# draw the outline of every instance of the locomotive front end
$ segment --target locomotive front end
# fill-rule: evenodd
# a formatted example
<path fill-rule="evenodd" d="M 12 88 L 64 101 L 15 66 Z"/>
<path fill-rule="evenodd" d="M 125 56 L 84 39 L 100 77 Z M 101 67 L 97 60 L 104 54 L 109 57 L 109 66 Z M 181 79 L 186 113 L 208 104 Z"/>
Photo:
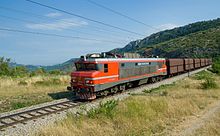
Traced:
<path fill-rule="evenodd" d="M 100 65 L 95 62 L 92 62 L 80 61 L 75 63 L 76 69 L 77 70 L 71 73 L 71 78 L 70 87 L 67 88 L 67 89 L 75 92 L 77 97 L 78 96 L 81 99 L 87 100 L 91 100 L 96 98 L 96 96 L 94 92 L 94 78 L 99 75 L 99 70 L 101 69 Z"/>

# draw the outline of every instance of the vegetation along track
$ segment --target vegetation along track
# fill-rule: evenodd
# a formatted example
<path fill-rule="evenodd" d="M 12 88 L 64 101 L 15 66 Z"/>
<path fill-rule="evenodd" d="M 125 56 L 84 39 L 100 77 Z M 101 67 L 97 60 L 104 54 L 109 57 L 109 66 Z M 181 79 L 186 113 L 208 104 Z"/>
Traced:
<path fill-rule="evenodd" d="M 48 104 L 48 105 L 37 108 L 32 109 L 11 114 L 10 115 L 6 115 L 0 116 L 0 131 L 4 131 L 7 127 L 14 127 L 18 124 L 26 124 L 27 121 L 35 120 L 44 116 L 45 116 L 57 113 L 68 110 L 68 109 L 73 108 L 79 106 L 86 103 L 84 103 L 76 99 L 77 100 L 67 100 L 53 104 Z M 189 75 L 186 72 L 185 74 L 179 75 L 172 78 L 170 78 L 166 79 L 161 82 L 152 84 L 143 85 L 139 87 L 129 89 L 125 92 L 135 92 L 139 93 L 143 91 L 144 88 L 150 89 L 155 88 L 159 86 L 164 84 L 168 84 L 175 81 L 179 80 Z M 203 68 L 190 72 L 190 75 L 193 74 L 197 73 L 208 68 L 210 66 Z M 101 98 L 98 99 L 102 99 L 102 96 Z"/>

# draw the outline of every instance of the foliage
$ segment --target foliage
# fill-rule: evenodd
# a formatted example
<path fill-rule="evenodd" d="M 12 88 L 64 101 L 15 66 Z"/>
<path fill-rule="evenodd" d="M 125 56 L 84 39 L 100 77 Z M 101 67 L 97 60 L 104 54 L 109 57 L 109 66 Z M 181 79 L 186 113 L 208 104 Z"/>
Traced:
<path fill-rule="evenodd" d="M 113 117 L 115 113 L 113 110 L 118 104 L 118 101 L 113 100 L 109 100 L 111 101 L 108 101 L 104 103 L 100 103 L 100 107 L 97 109 L 94 108 L 89 111 L 88 113 L 88 117 L 93 118 L 97 118 L 100 114 L 103 115 L 108 118 L 113 118 Z"/>
<path fill-rule="evenodd" d="M 199 80 L 204 80 L 204 79 L 212 77 L 212 73 L 207 71 L 202 71 L 198 73 L 194 76 L 193 77 L 194 79 Z"/>
<path fill-rule="evenodd" d="M 216 83 L 214 78 L 208 77 L 206 77 L 205 80 L 206 81 L 201 84 L 202 85 L 202 89 L 212 89 L 217 88 L 217 83 Z"/>
<path fill-rule="evenodd" d="M 212 72 L 220 75 L 220 58 L 219 57 L 215 59 L 214 58 L 214 62 L 212 66 Z"/>
<path fill-rule="evenodd" d="M 49 86 L 60 85 L 63 83 L 58 79 L 54 79 L 56 78 L 44 81 L 37 81 L 33 84 L 35 85 L 40 86 Z"/>
<path fill-rule="evenodd" d="M 0 57 L 0 76 L 4 76 L 19 77 L 23 77 L 27 75 L 28 73 L 28 69 L 27 71 L 26 67 L 22 66 L 11 67 L 9 66 L 10 60 L 11 59 L 5 59 L 4 57 Z"/>
<path fill-rule="evenodd" d="M 62 71 L 58 70 L 54 70 L 47 72 L 52 75 L 62 75 L 64 73 Z"/>
<path fill-rule="evenodd" d="M 10 75 L 10 71 L 11 72 L 8 64 L 10 61 L 10 59 L 5 59 L 4 57 L 0 57 L 0 76 L 5 75 Z"/>
<path fill-rule="evenodd" d="M 21 81 L 17 84 L 20 85 L 25 86 L 29 84 L 25 81 Z"/>
<path fill-rule="evenodd" d="M 0 76 L 18 77 L 25 77 L 30 76 L 30 77 L 42 75 L 64 75 L 65 73 L 60 70 L 56 70 L 46 71 L 43 67 L 36 69 L 32 71 L 28 71 L 28 69 L 24 66 L 10 66 L 10 59 L 6 58 L 6 60 L 4 57 L 0 57 Z"/>
<path fill-rule="evenodd" d="M 201 83 L 201 88 L 205 90 L 210 89 L 214 89 L 218 87 L 216 82 L 215 79 L 214 74 L 212 72 L 208 71 L 204 71 L 200 72 L 194 76 L 193 75 L 193 79 L 204 81 Z"/>
<path fill-rule="evenodd" d="M 159 87 L 148 90 L 145 90 L 142 92 L 147 93 L 159 93 L 157 92 L 161 93 L 162 96 L 164 96 L 168 95 L 168 92 L 164 89 L 168 89 L 167 88 L 175 86 L 175 83 L 171 83 L 173 84 L 168 84 L 159 86 Z"/>

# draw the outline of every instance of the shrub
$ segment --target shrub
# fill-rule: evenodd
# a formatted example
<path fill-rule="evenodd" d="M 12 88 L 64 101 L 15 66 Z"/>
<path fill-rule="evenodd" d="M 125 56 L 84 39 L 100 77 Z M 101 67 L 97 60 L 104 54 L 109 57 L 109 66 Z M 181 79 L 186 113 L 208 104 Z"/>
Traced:
<path fill-rule="evenodd" d="M 166 91 L 162 91 L 160 94 L 160 96 L 167 96 L 168 95 L 168 91 L 164 90 Z"/>
<path fill-rule="evenodd" d="M 113 109 L 118 105 L 118 101 L 113 100 L 109 100 L 111 101 L 108 101 L 104 103 L 100 103 L 100 107 L 95 109 L 95 108 L 92 109 L 87 113 L 89 118 L 97 118 L 99 114 L 103 115 L 108 118 L 113 118 L 113 117 L 115 113 Z"/>
<path fill-rule="evenodd" d="M 193 77 L 194 79 L 198 80 L 202 80 L 210 77 L 211 76 L 210 73 L 206 72 L 208 71 L 203 71 L 201 72 L 200 72 Z"/>
<path fill-rule="evenodd" d="M 216 59 L 218 60 L 215 60 L 212 66 L 212 72 L 220 75 L 220 59 Z"/>
<path fill-rule="evenodd" d="M 217 88 L 217 85 L 214 79 L 215 78 L 212 78 L 208 77 L 210 78 L 205 78 L 205 82 L 202 83 L 201 86 L 202 84 L 202 89 L 210 89 Z"/>
<path fill-rule="evenodd" d="M 0 76 L 9 76 L 11 74 L 11 70 L 9 66 L 10 59 L 5 59 L 4 57 L 0 57 Z"/>
<path fill-rule="evenodd" d="M 30 75 L 31 77 L 34 76 L 46 74 L 46 72 L 44 68 L 38 68 L 40 69 L 36 69 L 36 70 L 31 72 Z"/>
<path fill-rule="evenodd" d="M 29 84 L 25 81 L 21 81 L 17 84 L 20 85 L 22 85 L 25 86 Z"/>
<path fill-rule="evenodd" d="M 16 77 L 23 77 L 28 75 L 29 73 L 26 67 L 22 66 L 17 66 L 13 68 L 11 68 L 11 76 Z"/>
<path fill-rule="evenodd" d="M 62 71 L 58 70 L 53 70 L 48 72 L 50 73 L 48 74 L 55 75 L 62 75 L 63 74 Z"/>
<path fill-rule="evenodd" d="M 162 85 L 156 88 L 154 88 L 149 90 L 145 90 L 142 92 L 147 93 L 153 93 L 154 92 L 155 93 L 163 91 L 164 92 L 161 92 L 166 94 L 162 96 L 165 96 L 169 93 L 164 91 L 163 90 L 169 87 L 171 87 L 175 85 L 175 82 L 171 84 Z"/>

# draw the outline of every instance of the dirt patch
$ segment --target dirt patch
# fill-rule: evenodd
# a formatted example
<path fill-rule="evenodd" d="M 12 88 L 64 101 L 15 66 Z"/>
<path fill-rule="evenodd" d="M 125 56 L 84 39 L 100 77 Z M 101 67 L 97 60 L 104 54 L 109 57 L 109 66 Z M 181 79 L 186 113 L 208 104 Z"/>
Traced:
<path fill-rule="evenodd" d="M 215 117 L 216 113 L 219 113 L 220 111 L 220 101 L 218 101 L 212 104 L 207 108 L 199 114 L 195 115 L 185 119 L 185 121 L 184 121 L 177 126 L 177 127 L 173 129 L 173 131 L 169 133 L 169 135 L 176 136 L 176 135 L 183 136 L 187 136 L 194 135 L 195 131 L 199 129 L 205 125 L 209 120 Z"/>

